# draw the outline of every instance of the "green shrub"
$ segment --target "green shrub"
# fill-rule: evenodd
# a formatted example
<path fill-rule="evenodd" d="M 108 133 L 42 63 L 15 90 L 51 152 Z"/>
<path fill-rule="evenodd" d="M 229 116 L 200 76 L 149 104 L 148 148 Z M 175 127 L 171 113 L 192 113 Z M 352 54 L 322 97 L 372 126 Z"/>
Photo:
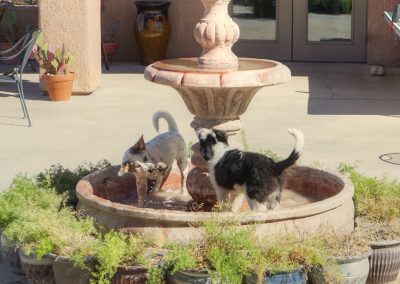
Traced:
<path fill-rule="evenodd" d="M 27 254 L 33 254 L 39 259 L 50 253 L 58 255 L 71 257 L 74 262 L 83 266 L 85 256 L 90 255 L 96 239 L 97 231 L 95 226 L 94 219 L 90 218 L 83 219 L 78 217 L 77 213 L 69 208 L 63 208 L 58 211 L 52 211 L 37 207 L 33 207 L 21 213 L 20 217 L 12 222 L 3 232 L 7 238 L 16 242 L 22 247 Z"/>
<path fill-rule="evenodd" d="M 387 221 L 396 218 L 400 218 L 400 184 L 397 180 L 390 181 L 386 178 L 369 177 L 358 172 L 355 166 L 340 163 L 339 170 L 342 174 L 346 174 L 353 183 L 355 190 L 354 196 L 355 208 L 355 213 L 356 217 L 367 217 L 376 221 Z"/>
<path fill-rule="evenodd" d="M 276 234 L 264 239 L 262 245 L 263 261 L 258 264 L 264 266 L 257 269 L 260 271 L 266 271 L 270 274 L 276 274 L 280 272 L 291 272 L 302 267 L 309 271 L 316 266 L 327 268 L 332 271 L 336 264 L 331 260 L 332 252 L 325 244 L 321 238 L 307 234 L 301 236 L 293 233 L 286 233 L 282 234 Z M 262 279 L 262 275 L 258 275 L 258 279 Z"/>
<path fill-rule="evenodd" d="M 59 164 L 54 165 L 38 174 L 35 178 L 37 185 L 41 187 L 55 188 L 56 192 L 62 194 L 66 194 L 67 198 L 66 204 L 75 208 L 78 202 L 75 192 L 76 186 L 80 179 L 89 174 L 95 171 L 99 170 L 104 169 L 111 166 L 110 162 L 106 160 L 103 160 L 95 164 L 90 163 L 88 164 L 85 163 L 78 166 L 74 169 L 68 169 Z"/>
<path fill-rule="evenodd" d="M 341 0 L 341 6 L 343 15 L 344 14 L 350 14 L 352 9 L 352 0 Z"/>
<path fill-rule="evenodd" d="M 92 272 L 92 276 L 91 283 L 102 284 L 106 284 L 110 281 L 117 271 L 118 266 L 140 266 L 146 268 L 149 273 L 147 283 L 161 283 L 162 274 L 161 269 L 156 268 L 147 253 L 147 249 L 153 245 L 153 243 L 151 239 L 138 236 L 129 235 L 116 231 L 111 231 L 104 235 L 104 238 L 95 246 L 95 257 L 97 264 L 95 271 Z"/>
<path fill-rule="evenodd" d="M 43 188 L 34 183 L 33 180 L 25 176 L 17 175 L 12 182 L 10 188 L 0 194 L 0 230 L 3 230 L 14 221 L 21 218 L 21 214 L 34 208 L 38 208 L 52 212 L 57 212 L 62 207 L 65 202 L 65 198 L 64 195 L 57 194 L 54 189 L 48 188 Z"/>
<path fill-rule="evenodd" d="M 254 267 L 255 261 L 262 258 L 260 248 L 257 239 L 248 228 L 240 228 L 231 223 L 212 221 L 208 221 L 203 224 L 204 232 L 200 240 L 190 242 L 187 244 L 172 243 L 167 246 L 168 251 L 164 259 L 166 268 L 173 274 L 180 270 L 184 270 L 207 271 L 214 283 L 220 281 L 223 283 L 242 283 L 242 276 L 250 274 Z"/>

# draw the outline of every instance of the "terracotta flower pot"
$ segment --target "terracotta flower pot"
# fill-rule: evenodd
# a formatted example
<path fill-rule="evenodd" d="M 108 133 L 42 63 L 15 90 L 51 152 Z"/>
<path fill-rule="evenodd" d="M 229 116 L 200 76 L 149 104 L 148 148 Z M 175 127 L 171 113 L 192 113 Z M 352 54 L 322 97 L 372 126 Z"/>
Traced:
<path fill-rule="evenodd" d="M 365 284 L 368 276 L 369 268 L 369 262 L 368 257 L 372 254 L 372 250 L 366 253 L 358 256 L 344 257 L 337 257 L 336 260 L 339 270 L 340 284 Z M 331 283 L 326 278 L 324 274 L 324 269 L 318 268 L 313 268 L 310 274 L 312 283 L 316 284 L 320 284 Z"/>
<path fill-rule="evenodd" d="M 4 255 L 6 259 L 9 263 L 14 273 L 20 275 L 25 275 L 24 271 L 23 271 L 19 255 L 19 250 L 20 250 L 14 242 L 9 240 L 2 234 L 0 234 L 1 244 L 2 249 L 4 253 Z"/>
<path fill-rule="evenodd" d="M 25 273 L 29 280 L 29 284 L 56 284 L 52 267 L 54 260 L 51 256 L 44 256 L 41 260 L 37 260 L 34 255 L 26 255 L 23 250 L 20 250 L 20 257 L 22 266 Z"/>
<path fill-rule="evenodd" d="M 141 55 L 141 63 L 144 65 L 148 65 L 157 61 L 164 59 L 170 36 L 170 25 L 168 19 L 168 9 L 171 2 L 165 1 L 135 1 L 138 13 L 137 14 L 135 23 L 135 34 Z"/>
<path fill-rule="evenodd" d="M 267 274 L 266 273 L 265 278 L 263 283 L 268 284 L 282 284 L 280 283 L 289 284 L 305 284 L 306 282 L 306 273 L 304 268 L 299 268 L 299 269 L 289 272 L 282 272 L 274 274 Z M 256 284 L 257 282 L 257 277 L 256 275 L 253 275 L 245 277 L 245 284 Z"/>
<path fill-rule="evenodd" d="M 388 282 L 395 281 L 399 273 L 400 269 L 400 240 L 396 241 L 376 242 L 371 242 L 370 245 L 373 251 L 372 255 L 370 257 L 370 268 L 367 283 L 384 283 Z"/>
<path fill-rule="evenodd" d="M 70 73 L 66 75 L 51 75 L 45 74 L 44 73 L 43 78 L 45 81 L 48 93 L 52 101 L 64 101 L 69 100 L 72 94 L 72 90 L 73 82 L 75 78 L 75 73 L 70 72 L 72 73 Z"/>
<path fill-rule="evenodd" d="M 107 55 L 111 55 L 115 54 L 118 48 L 118 43 L 114 42 L 107 42 L 103 43 L 104 50 L 106 54 Z"/>

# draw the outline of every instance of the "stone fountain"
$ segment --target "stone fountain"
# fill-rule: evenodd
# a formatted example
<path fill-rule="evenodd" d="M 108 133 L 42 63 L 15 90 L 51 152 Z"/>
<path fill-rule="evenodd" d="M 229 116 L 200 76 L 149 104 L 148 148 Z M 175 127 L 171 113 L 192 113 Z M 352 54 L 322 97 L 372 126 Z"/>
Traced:
<path fill-rule="evenodd" d="M 152 234 L 161 232 L 166 238 L 186 240 L 199 236 L 199 229 L 192 225 L 208 219 L 236 219 L 244 226 L 257 223 L 257 231 L 261 236 L 282 230 L 305 230 L 314 229 L 323 224 L 327 223 L 340 230 L 349 231 L 353 229 L 354 206 L 352 201 L 353 187 L 345 178 L 313 168 L 294 166 L 289 171 L 280 209 L 266 212 L 209 212 L 202 210 L 202 204 L 208 205 L 216 203 L 216 196 L 209 179 L 207 163 L 201 157 L 198 143 L 193 145 L 192 168 L 188 177 L 187 186 L 196 206 L 187 206 L 186 202 L 180 201 L 174 192 L 173 173 L 162 189 L 171 191 L 155 198 L 149 204 L 149 208 L 139 208 L 135 206 L 135 181 L 133 175 L 117 176 L 118 167 L 93 173 L 77 184 L 77 195 L 80 201 L 80 208 L 85 210 L 86 214 L 94 216 L 108 228 L 117 228 L 133 232 Z M 195 27 L 194 36 L 202 47 L 202 55 L 198 58 L 183 58 L 159 61 L 147 67 L 144 75 L 146 79 L 155 83 L 171 86 L 179 93 L 188 109 L 195 116 L 190 126 L 194 129 L 201 127 L 220 129 L 226 133 L 230 144 L 242 148 L 241 141 L 238 137 L 243 125 L 239 117 L 246 111 L 252 97 L 263 87 L 288 82 L 291 77 L 290 70 L 279 62 L 261 59 L 239 58 L 232 52 L 232 47 L 239 37 L 239 28 L 228 15 L 229 0 L 202 0 L 205 15 Z"/>

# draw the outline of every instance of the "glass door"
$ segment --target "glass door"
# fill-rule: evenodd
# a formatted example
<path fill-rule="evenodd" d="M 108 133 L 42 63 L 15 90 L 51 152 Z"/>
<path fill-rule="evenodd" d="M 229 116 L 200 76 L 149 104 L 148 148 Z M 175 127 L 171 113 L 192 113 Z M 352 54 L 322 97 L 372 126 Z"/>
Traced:
<path fill-rule="evenodd" d="M 352 62 L 365 62 L 366 58 L 367 4 L 367 0 L 233 0 L 230 10 L 234 21 L 239 25 L 241 32 L 240 38 L 234 47 L 234 52 L 241 57 L 252 57 L 288 61 Z"/>
<path fill-rule="evenodd" d="M 233 5 L 231 5 L 231 13 L 233 20 L 240 26 L 240 38 L 234 47 L 234 52 L 241 57 L 248 57 L 265 58 L 279 60 L 291 60 L 292 54 L 292 0 L 233 0 Z"/>
<path fill-rule="evenodd" d="M 367 0 L 294 0 L 293 7 L 293 61 L 300 61 L 346 62 L 365 62 L 366 54 L 366 34 L 367 12 Z"/>

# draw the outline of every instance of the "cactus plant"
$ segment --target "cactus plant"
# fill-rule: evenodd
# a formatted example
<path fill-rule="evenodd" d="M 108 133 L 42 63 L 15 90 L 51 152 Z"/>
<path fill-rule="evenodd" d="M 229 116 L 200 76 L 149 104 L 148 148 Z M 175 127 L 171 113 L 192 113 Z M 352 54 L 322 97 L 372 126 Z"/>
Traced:
<path fill-rule="evenodd" d="M 65 51 L 64 43 L 62 48 L 55 49 L 45 40 L 45 36 L 44 32 L 41 32 L 38 37 L 35 46 L 33 50 L 34 52 L 35 58 L 40 65 L 45 71 L 48 74 L 61 75 L 65 75 L 70 73 L 71 67 L 74 63 L 75 59 L 71 53 Z"/>

